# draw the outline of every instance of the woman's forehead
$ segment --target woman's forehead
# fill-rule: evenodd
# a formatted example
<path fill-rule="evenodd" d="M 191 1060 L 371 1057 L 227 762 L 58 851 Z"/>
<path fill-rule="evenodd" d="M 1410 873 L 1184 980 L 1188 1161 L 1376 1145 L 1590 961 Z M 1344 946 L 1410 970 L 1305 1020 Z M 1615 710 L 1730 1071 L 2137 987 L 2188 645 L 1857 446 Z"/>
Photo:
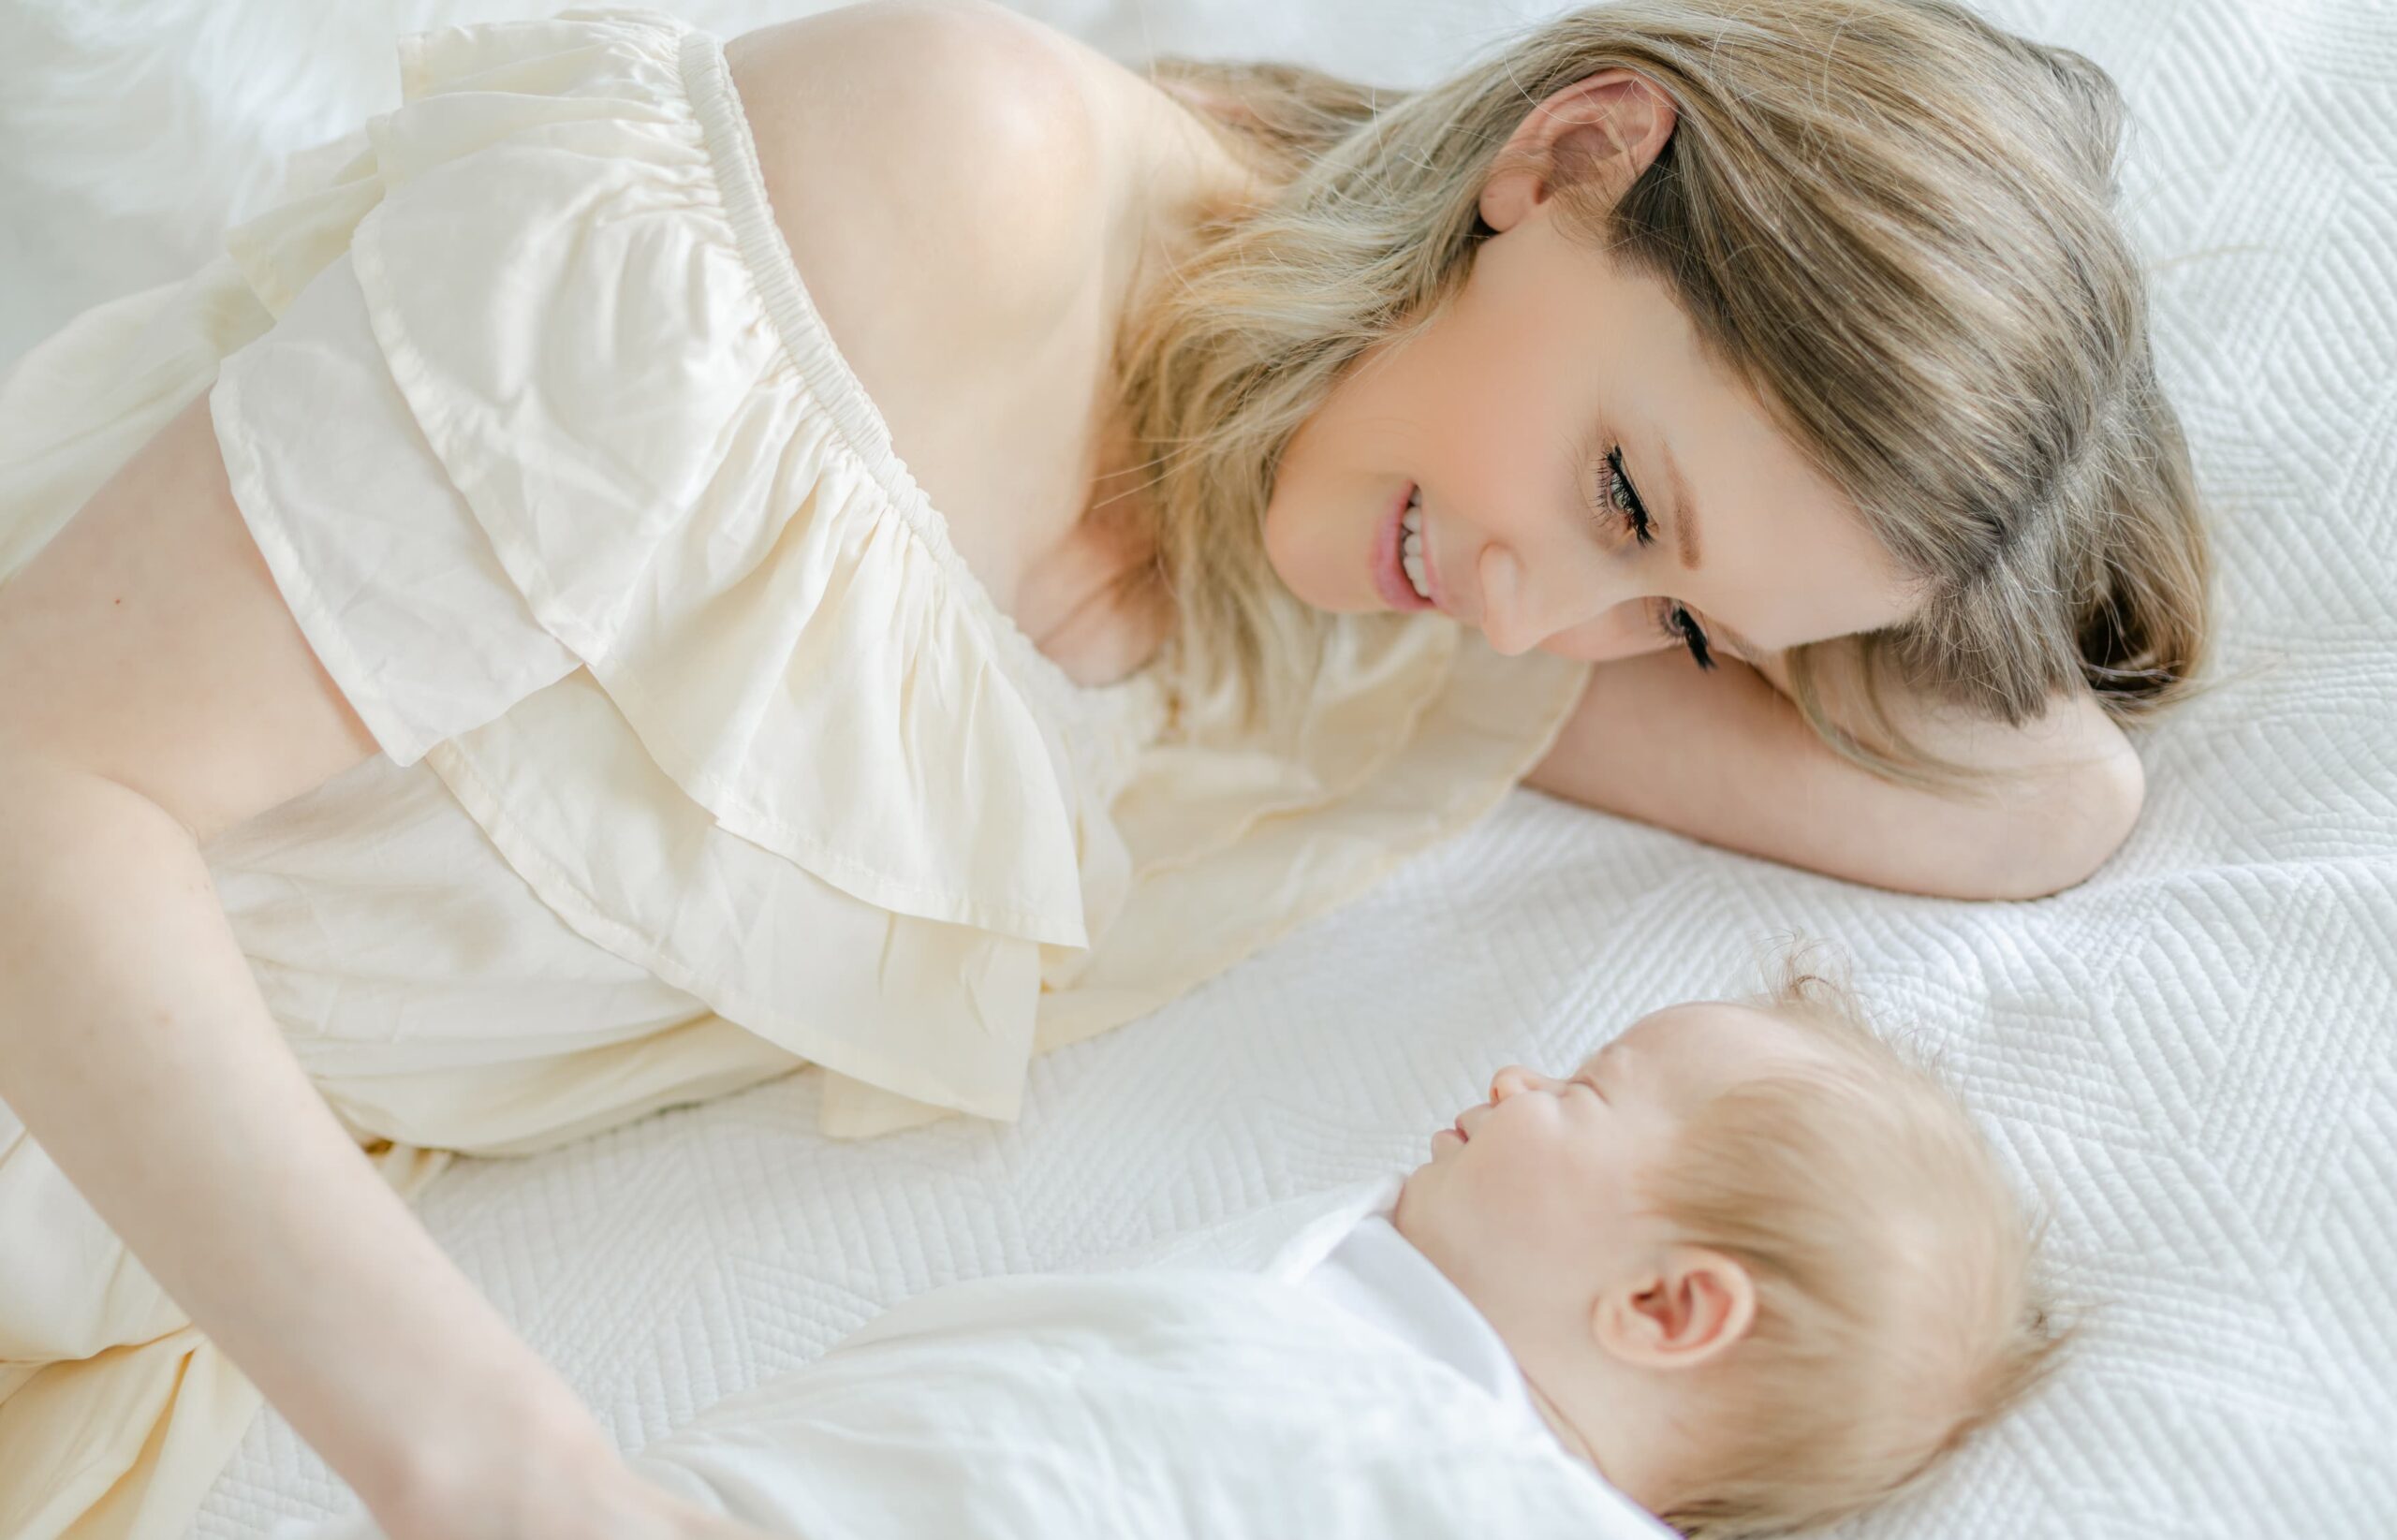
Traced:
<path fill-rule="evenodd" d="M 1760 647 L 1776 650 L 1830 637 L 1882 628 L 1904 619 L 1919 603 L 1920 584 L 1879 541 L 1853 499 L 1825 476 L 1744 389 L 1729 388 L 1684 394 L 1672 418 L 1658 427 L 1698 528 L 1692 582 L 1703 585 L 1707 607 Z"/>
<path fill-rule="evenodd" d="M 1667 522 L 1678 525 L 1669 545 L 1686 563 L 1704 607 L 1759 648 L 1776 650 L 1824 638 L 1882 628 L 1906 617 L 1919 601 L 1920 584 L 1878 540 L 1856 502 L 1803 450 L 1785 418 L 1708 345 L 1660 279 L 1625 274 L 1623 297 L 1632 301 L 1603 358 L 1611 374 L 1605 387 L 1643 491 L 1654 488 L 1667 505 Z"/>

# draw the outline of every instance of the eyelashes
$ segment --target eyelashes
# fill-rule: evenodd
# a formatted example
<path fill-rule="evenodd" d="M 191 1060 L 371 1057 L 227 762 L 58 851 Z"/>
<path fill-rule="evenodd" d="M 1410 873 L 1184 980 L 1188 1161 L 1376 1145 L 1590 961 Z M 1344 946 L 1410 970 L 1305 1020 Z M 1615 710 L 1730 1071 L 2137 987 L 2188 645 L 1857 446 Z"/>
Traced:
<path fill-rule="evenodd" d="M 1709 638 L 1702 626 L 1685 607 L 1673 602 L 1665 612 L 1664 626 L 1668 636 L 1685 647 L 1693 660 L 1701 670 L 1710 670 L 1714 667 Z"/>
<path fill-rule="evenodd" d="M 1650 517 L 1624 466 L 1621 446 L 1610 447 L 1605 458 L 1606 477 L 1601 491 L 1606 508 L 1621 521 L 1639 544 L 1644 546 L 1654 543 L 1654 534 Z"/>
<path fill-rule="evenodd" d="M 1651 517 L 1624 466 L 1621 445 L 1610 446 L 1605 456 L 1605 477 L 1601 493 L 1603 510 L 1620 521 L 1638 545 L 1644 547 L 1654 544 L 1654 536 Z M 1710 638 L 1699 621 L 1685 606 L 1674 601 L 1662 601 L 1657 623 L 1673 644 L 1684 647 L 1701 671 L 1714 668 Z"/>

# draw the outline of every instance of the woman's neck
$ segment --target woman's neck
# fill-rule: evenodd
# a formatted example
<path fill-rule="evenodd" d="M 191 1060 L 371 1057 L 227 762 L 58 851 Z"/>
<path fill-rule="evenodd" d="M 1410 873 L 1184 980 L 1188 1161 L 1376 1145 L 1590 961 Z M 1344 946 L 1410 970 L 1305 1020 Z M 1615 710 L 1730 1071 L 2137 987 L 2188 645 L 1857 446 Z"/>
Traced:
<path fill-rule="evenodd" d="M 1090 684 L 1112 682 L 1146 663 L 1173 629 L 1167 585 L 1153 579 L 1156 548 L 1145 490 L 1151 472 L 1149 458 L 1132 427 L 1112 347 L 1095 389 L 1086 434 L 1088 499 L 1079 520 L 1027 556 L 1013 594 L 1018 624 L 1075 680 Z M 1204 240 L 1206 227 L 1254 195 L 1254 178 L 1190 109 L 1138 75 L 1102 62 L 1108 127 L 1130 146 L 1133 170 L 1116 205 L 1098 277 L 1111 302 L 1114 336 L 1133 325 Z"/>
<path fill-rule="evenodd" d="M 1134 170 L 1110 232 L 1105 281 L 1113 299 L 1116 337 L 1146 315 L 1184 265 L 1205 242 L 1211 230 L 1261 196 L 1258 180 L 1184 93 L 1160 86 L 1119 66 L 1105 64 L 1108 110 L 1134 149 Z M 1097 420 L 1092 437 L 1100 456 L 1094 467 L 1095 506 L 1102 506 L 1124 489 L 1105 484 L 1141 470 L 1112 360 L 1106 389 L 1099 393 Z"/>

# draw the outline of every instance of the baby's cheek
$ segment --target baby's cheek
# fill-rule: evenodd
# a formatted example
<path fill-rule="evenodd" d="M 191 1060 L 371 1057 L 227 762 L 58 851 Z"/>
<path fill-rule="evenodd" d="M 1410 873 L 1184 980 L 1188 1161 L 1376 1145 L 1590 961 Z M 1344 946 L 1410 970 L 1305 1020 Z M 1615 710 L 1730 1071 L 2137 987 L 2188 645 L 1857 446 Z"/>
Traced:
<path fill-rule="evenodd" d="M 1568 1143 L 1552 1136 L 1541 1140 L 1526 1139 L 1505 1151 L 1507 1158 L 1484 1173 L 1492 1204 L 1504 1212 L 1511 1228 L 1526 1241 L 1537 1241 L 1576 1217 L 1581 1206 L 1578 1191 L 1582 1184 Z"/>

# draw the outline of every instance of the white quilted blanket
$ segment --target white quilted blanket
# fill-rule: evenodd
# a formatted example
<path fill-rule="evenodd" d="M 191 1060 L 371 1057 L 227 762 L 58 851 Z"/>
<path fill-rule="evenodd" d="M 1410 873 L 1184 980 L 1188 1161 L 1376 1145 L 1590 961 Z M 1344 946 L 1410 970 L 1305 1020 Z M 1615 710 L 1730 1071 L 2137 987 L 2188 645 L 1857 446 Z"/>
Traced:
<path fill-rule="evenodd" d="M 1063 1264 L 1403 1164 L 1501 1062 L 1566 1063 L 1646 1006 L 1748 983 L 1769 936 L 1800 931 L 1838 943 L 1884 1014 L 1940 1049 L 2026 1181 L 2048 1197 L 2067 1290 L 2091 1309 L 2081 1352 L 2051 1390 L 1929 1492 L 1856 1528 L 1892 1537 L 2397 1535 L 2397 6 L 2364 0 L 1999 0 L 2001 20 L 2090 52 L 2124 81 L 2138 117 L 2128 214 L 2154 266 L 2164 370 L 2188 421 L 2220 538 L 2225 619 L 2218 687 L 2149 738 L 2150 813 L 2125 854 L 2084 888 L 2037 904 L 1967 906 L 1876 893 L 1713 852 L 1523 794 L 1473 836 L 1155 1018 L 1040 1064 L 1020 1128 L 949 1124 L 857 1148 L 819 1140 L 804 1078 L 667 1117 L 537 1160 L 463 1166 L 424 1200 L 432 1228 L 632 1446 L 664 1434 L 715 1399 L 804 1360 L 895 1298 L 955 1278 Z M 196 262 L 213 228 L 265 194 L 281 155 L 390 101 L 389 31 L 539 8 L 488 0 L 397 0 L 383 7 L 166 4 L 114 17 L 68 0 L 0 2 L 0 360 L 84 304 Z M 1123 56 L 1166 48 L 1292 56 L 1404 81 L 1543 5 L 1534 0 L 1035 0 L 1026 7 Z M 322 1465 L 268 1416 L 218 1485 L 194 1535 L 222 1540 L 347 1506 Z M 806 7 L 718 0 L 682 8 L 724 33 Z"/>

